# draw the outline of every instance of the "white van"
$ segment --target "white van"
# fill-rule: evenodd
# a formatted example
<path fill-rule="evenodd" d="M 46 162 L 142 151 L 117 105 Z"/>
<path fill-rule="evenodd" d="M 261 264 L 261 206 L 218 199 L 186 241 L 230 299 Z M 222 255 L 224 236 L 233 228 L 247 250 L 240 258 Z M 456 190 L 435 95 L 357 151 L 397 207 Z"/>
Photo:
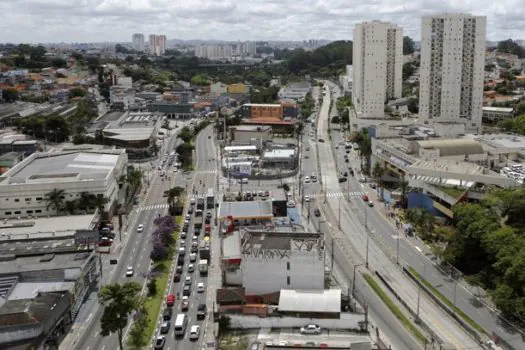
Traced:
<path fill-rule="evenodd" d="M 183 336 L 185 333 L 186 328 L 187 324 L 187 318 L 185 314 L 177 314 L 174 327 L 174 334 L 177 336 Z"/>

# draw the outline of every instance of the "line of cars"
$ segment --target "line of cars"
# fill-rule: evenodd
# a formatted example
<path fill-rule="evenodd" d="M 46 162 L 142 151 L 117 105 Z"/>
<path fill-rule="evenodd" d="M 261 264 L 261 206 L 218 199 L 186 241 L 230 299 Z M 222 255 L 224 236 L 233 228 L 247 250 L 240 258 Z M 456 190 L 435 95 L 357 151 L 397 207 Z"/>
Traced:
<path fill-rule="evenodd" d="M 194 283 L 193 275 L 196 270 L 196 264 L 199 257 L 203 257 L 199 252 L 200 242 L 204 248 L 202 254 L 209 248 L 209 236 L 200 239 L 202 223 L 202 217 L 205 216 L 205 221 L 208 226 L 211 224 L 212 212 L 208 211 L 204 214 L 204 204 L 192 198 L 187 213 L 184 217 L 184 220 L 179 242 L 176 270 L 173 279 L 174 284 L 182 282 L 182 296 L 179 295 L 169 294 L 166 299 L 166 306 L 162 315 L 162 323 L 158 335 L 155 340 L 154 349 L 163 349 L 166 342 L 166 335 L 170 330 L 172 317 L 177 299 L 180 297 L 180 312 L 176 314 L 173 329 L 176 338 L 183 338 L 190 322 L 190 318 L 186 313 L 190 311 L 191 305 L 190 300 Z M 188 339 L 192 341 L 196 341 L 200 338 L 201 328 L 200 324 L 194 324 L 189 327 Z M 197 307 L 196 315 L 197 321 L 201 321 L 206 318 L 207 308 L 205 303 L 199 303 Z M 202 258 L 198 263 L 200 276 L 206 276 L 208 260 Z M 196 282 L 196 293 L 199 294 L 205 293 L 206 287 L 204 282 Z M 190 241 L 189 238 L 190 226 L 193 222 L 193 234 Z M 205 229 L 206 236 L 210 234 L 210 230 Z M 184 277 L 184 270 L 186 270 L 186 274 Z"/>

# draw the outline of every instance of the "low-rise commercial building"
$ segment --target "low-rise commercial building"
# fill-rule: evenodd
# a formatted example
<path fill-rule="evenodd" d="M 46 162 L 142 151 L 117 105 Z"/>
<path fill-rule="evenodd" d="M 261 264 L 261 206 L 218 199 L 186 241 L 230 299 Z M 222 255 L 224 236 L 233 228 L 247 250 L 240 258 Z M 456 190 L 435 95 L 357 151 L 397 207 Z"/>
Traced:
<path fill-rule="evenodd" d="M 277 167 L 280 169 L 293 169 L 296 167 L 298 162 L 297 151 L 295 148 L 289 148 L 277 149 L 278 148 L 264 151 L 261 159 L 263 167 Z"/>
<path fill-rule="evenodd" d="M 297 116 L 298 111 L 296 103 L 282 102 L 279 104 L 245 104 L 241 106 L 240 111 L 245 123 L 253 124 L 266 125 L 293 124 L 293 121 Z"/>
<path fill-rule="evenodd" d="M 312 87 L 310 82 L 297 82 L 288 84 L 279 91 L 278 95 L 280 99 L 301 100 L 305 98 L 308 92 L 310 92 Z"/>
<path fill-rule="evenodd" d="M 270 126 L 260 125 L 241 125 L 239 126 L 233 126 L 229 128 L 230 134 L 230 138 L 234 143 L 239 145 L 244 144 L 259 144 L 263 142 L 268 141 L 272 139 L 271 128 Z"/>
<path fill-rule="evenodd" d="M 194 111 L 193 104 L 187 103 L 181 103 L 163 102 L 159 101 L 157 102 L 153 102 L 148 105 L 148 109 L 152 112 L 157 112 L 165 114 L 167 118 L 174 119 L 190 119 L 195 115 Z"/>
<path fill-rule="evenodd" d="M 495 107 L 483 106 L 483 112 L 482 116 L 483 122 L 487 122 L 491 123 L 514 118 L 515 114 L 513 108 Z"/>
<path fill-rule="evenodd" d="M 56 215 L 57 210 L 46 201 L 46 195 L 55 190 L 63 191 L 62 203 L 79 199 L 83 192 L 106 198 L 107 202 L 103 206 L 104 211 L 111 213 L 117 203 L 119 192 L 119 188 L 124 182 L 127 166 L 127 155 L 124 149 L 109 150 L 69 151 L 35 153 L 14 166 L 0 177 L 0 218 L 11 218 Z M 65 208 L 59 208 L 60 212 Z"/>
<path fill-rule="evenodd" d="M 272 294 L 277 294 L 283 289 L 297 289 L 324 290 L 325 251 L 323 233 L 307 233 L 295 231 L 289 232 L 278 232 L 266 230 L 256 231 L 249 229 L 237 231 L 222 240 L 222 259 L 221 264 L 225 285 L 242 285 L 245 289 L 246 296 L 258 297 L 263 298 Z"/>
<path fill-rule="evenodd" d="M 112 120 L 101 124 L 99 130 L 95 131 L 102 141 L 103 145 L 112 145 L 130 150 L 137 149 L 149 149 L 155 141 L 159 130 L 162 124 L 162 116 L 160 113 L 144 112 L 125 112 L 116 120 Z"/>

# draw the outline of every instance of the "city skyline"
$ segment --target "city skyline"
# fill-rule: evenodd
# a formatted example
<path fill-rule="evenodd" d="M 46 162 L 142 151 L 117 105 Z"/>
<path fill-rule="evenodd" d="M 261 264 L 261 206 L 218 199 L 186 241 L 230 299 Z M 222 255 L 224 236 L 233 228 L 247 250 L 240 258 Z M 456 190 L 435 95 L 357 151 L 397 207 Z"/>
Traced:
<path fill-rule="evenodd" d="M 256 0 L 248 4 L 237 0 L 214 1 L 198 0 L 189 4 L 175 3 L 164 0 L 86 0 L 80 3 L 73 3 L 63 0 L 2 0 L 0 4 L 0 13 L 9 14 L 0 21 L 3 42 L 17 43 L 82 42 L 129 42 L 133 33 L 164 33 L 167 37 L 185 40 L 212 40 L 249 41 L 268 40 L 301 41 L 316 38 L 330 40 L 352 40 L 352 29 L 357 23 L 374 20 L 388 21 L 402 27 L 405 34 L 420 41 L 421 16 L 443 12 L 463 12 L 487 17 L 487 40 L 495 41 L 509 38 L 518 39 L 525 38 L 522 10 L 516 0 L 497 2 L 482 1 L 477 3 L 457 4 L 451 2 L 437 4 L 427 1 L 416 2 L 376 0 L 349 7 L 347 2 L 339 0 L 329 2 L 308 0 L 283 2 Z"/>

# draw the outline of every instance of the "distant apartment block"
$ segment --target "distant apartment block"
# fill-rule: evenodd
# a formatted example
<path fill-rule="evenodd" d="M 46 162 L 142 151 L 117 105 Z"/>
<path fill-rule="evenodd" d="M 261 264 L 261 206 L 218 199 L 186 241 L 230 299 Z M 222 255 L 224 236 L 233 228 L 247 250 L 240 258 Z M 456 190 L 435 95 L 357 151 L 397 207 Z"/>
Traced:
<path fill-rule="evenodd" d="M 166 49 L 166 36 L 164 35 L 156 35 L 153 34 L 149 35 L 149 42 L 150 52 L 151 54 L 156 56 L 160 56 L 164 54 Z"/>
<path fill-rule="evenodd" d="M 467 132 L 481 132 L 485 57 L 486 17 L 459 13 L 453 14 L 447 13 L 422 17 L 419 114 L 423 122 L 430 124 L 439 123 L 449 123 L 464 124 Z"/>
<path fill-rule="evenodd" d="M 386 102 L 402 97 L 403 34 L 402 29 L 398 26 L 387 22 L 373 21 L 358 24 L 354 27 L 353 72 L 352 100 L 360 117 L 365 118 L 384 118 L 384 107 Z"/>
<path fill-rule="evenodd" d="M 134 33 L 132 37 L 132 45 L 135 50 L 140 51 L 144 51 L 145 47 L 144 35 L 140 33 Z"/>
<path fill-rule="evenodd" d="M 212 60 L 217 59 L 229 59 L 236 56 L 239 57 L 252 56 L 256 54 L 256 42 L 246 41 L 244 42 L 240 42 L 233 44 L 200 45 L 195 47 L 195 56 Z"/>

